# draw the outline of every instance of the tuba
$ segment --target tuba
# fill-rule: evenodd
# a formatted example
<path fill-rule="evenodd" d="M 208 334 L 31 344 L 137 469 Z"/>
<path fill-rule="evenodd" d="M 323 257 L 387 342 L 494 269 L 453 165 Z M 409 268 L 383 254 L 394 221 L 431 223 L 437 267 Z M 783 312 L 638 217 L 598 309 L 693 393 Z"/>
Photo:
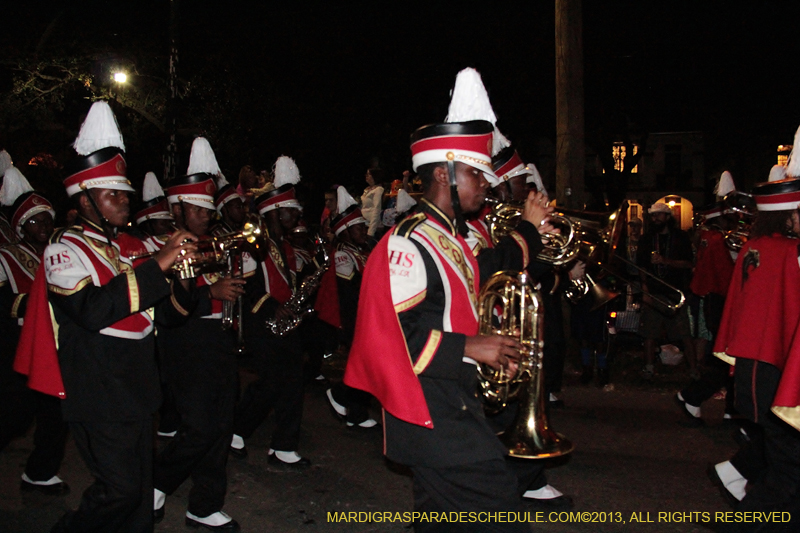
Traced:
<path fill-rule="evenodd" d="M 489 410 L 501 410 L 512 400 L 519 399 L 519 408 L 514 422 L 500 437 L 501 442 L 506 446 L 511 456 L 521 458 L 542 459 L 564 455 L 571 452 L 574 447 L 570 441 L 550 428 L 546 415 L 543 367 L 543 306 L 540 294 L 533 289 L 525 272 L 504 271 L 494 274 L 481 289 L 479 300 L 479 334 L 484 335 L 503 335 L 513 337 L 523 345 L 517 371 L 510 376 L 503 368 L 496 370 L 485 364 L 478 364 L 479 386 Z"/>

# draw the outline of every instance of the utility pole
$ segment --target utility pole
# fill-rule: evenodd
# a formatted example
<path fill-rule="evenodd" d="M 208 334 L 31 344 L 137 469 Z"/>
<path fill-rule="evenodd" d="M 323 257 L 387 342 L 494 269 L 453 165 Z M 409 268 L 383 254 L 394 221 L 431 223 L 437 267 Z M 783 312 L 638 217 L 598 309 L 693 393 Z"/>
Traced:
<path fill-rule="evenodd" d="M 167 129 L 169 136 L 169 140 L 164 158 L 164 183 L 168 183 L 177 176 L 177 144 L 176 140 L 177 130 L 176 118 L 177 114 L 177 80 L 178 44 L 179 0 L 170 0 L 170 16 L 169 33 L 170 43 L 169 66 L 169 97 L 167 105 Z"/>
<path fill-rule="evenodd" d="M 556 99 L 557 138 L 556 143 L 556 192 L 558 205 L 582 209 L 584 205 L 584 172 L 585 162 L 582 28 L 582 0 L 555 0 Z"/>

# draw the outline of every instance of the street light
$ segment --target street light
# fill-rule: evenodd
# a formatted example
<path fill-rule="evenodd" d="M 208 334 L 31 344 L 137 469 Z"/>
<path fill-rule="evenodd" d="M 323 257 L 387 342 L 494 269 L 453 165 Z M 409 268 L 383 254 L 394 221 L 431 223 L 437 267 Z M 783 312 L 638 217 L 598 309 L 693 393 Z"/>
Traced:
<path fill-rule="evenodd" d="M 126 83 L 127 79 L 127 74 L 123 72 L 119 71 L 121 72 L 116 72 L 113 74 L 113 78 L 115 82 L 122 84 Z"/>

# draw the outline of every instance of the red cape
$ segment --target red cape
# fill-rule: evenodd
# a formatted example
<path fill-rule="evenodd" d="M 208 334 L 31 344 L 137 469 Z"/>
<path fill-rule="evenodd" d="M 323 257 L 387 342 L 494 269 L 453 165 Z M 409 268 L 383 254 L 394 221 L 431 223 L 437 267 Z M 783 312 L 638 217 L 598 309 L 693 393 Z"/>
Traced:
<path fill-rule="evenodd" d="M 341 327 L 341 321 L 339 305 L 337 279 L 335 265 L 331 265 L 323 276 L 317 295 L 315 303 L 315 309 L 319 319 L 337 328 Z"/>
<path fill-rule="evenodd" d="M 747 242 L 740 251 L 731 281 L 724 311 L 714 350 L 731 356 L 761 361 L 773 365 L 783 373 L 773 404 L 773 412 L 800 430 L 800 297 L 800 266 L 798 262 L 798 248 L 800 240 L 775 236 L 768 238 L 758 238 Z M 759 264 L 755 267 L 755 254 L 750 250 L 757 251 Z M 742 283 L 746 272 L 748 281 Z"/>
<path fill-rule="evenodd" d="M 726 245 L 724 237 L 720 230 L 706 229 L 701 232 L 696 263 L 690 287 L 691 291 L 697 295 L 703 297 L 711 293 L 719 295 L 726 296 L 734 268 L 734 262 Z"/>
<path fill-rule="evenodd" d="M 28 299 L 27 308 L 13 366 L 15 371 L 28 376 L 28 388 L 62 399 L 66 397 L 58 359 L 55 335 L 51 318 L 45 269 L 42 261 L 35 277 Z"/>
<path fill-rule="evenodd" d="M 398 317 L 392 301 L 389 273 L 388 242 L 391 235 L 391 230 L 381 240 L 368 258 L 361 285 L 369 290 L 361 290 L 353 344 L 350 351 L 344 381 L 349 386 L 369 392 L 380 401 L 384 409 L 394 416 L 409 423 L 433 429 L 433 424 L 420 382 L 413 370 L 413 366 Z"/>

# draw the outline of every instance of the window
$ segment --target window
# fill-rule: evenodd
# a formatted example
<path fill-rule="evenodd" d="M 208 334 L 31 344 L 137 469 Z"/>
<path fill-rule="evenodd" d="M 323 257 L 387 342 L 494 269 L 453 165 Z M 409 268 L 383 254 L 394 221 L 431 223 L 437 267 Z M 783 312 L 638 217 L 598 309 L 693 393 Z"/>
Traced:
<path fill-rule="evenodd" d="M 624 160 L 626 156 L 626 146 L 621 142 L 615 142 L 612 147 L 612 154 L 614 161 L 614 169 L 621 172 L 624 170 Z M 633 155 L 638 154 L 638 145 L 633 144 Z M 638 173 L 638 164 L 631 169 L 631 173 Z"/>

